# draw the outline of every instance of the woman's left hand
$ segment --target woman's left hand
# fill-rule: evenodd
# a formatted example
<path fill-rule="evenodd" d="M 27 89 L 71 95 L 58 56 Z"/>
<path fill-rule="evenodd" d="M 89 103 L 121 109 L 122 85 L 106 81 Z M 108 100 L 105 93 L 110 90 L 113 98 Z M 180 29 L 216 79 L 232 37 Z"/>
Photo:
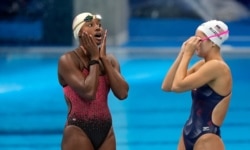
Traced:
<path fill-rule="evenodd" d="M 200 43 L 200 38 L 195 36 L 194 36 L 192 37 L 191 37 L 186 41 L 185 46 L 185 50 L 184 50 L 186 54 L 189 53 L 187 54 L 193 55 L 195 51 L 198 47 Z"/>
<path fill-rule="evenodd" d="M 100 49 L 100 58 L 102 58 L 106 57 L 106 42 L 107 34 L 107 30 L 105 30 L 103 37 L 102 43 Z"/>

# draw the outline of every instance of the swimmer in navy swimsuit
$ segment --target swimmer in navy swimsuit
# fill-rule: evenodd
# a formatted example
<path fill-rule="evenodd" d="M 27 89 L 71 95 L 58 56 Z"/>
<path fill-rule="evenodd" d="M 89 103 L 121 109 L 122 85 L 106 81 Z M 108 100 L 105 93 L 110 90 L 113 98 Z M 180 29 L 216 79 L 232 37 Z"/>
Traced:
<path fill-rule="evenodd" d="M 225 150 L 224 144 L 220 136 L 220 128 L 223 122 L 227 112 L 231 97 L 232 85 L 232 75 L 229 67 L 223 59 L 220 52 L 220 45 L 229 38 L 229 31 L 227 25 L 221 21 L 216 20 L 212 20 L 202 24 L 197 28 L 195 36 L 193 36 L 184 42 L 178 56 L 166 75 L 162 84 L 163 91 L 184 92 L 190 90 L 192 95 L 192 105 L 190 115 L 184 126 L 178 146 L 178 150 Z M 189 70 L 188 68 L 189 64 L 192 57 L 195 53 L 203 59 L 194 64 Z"/>
<path fill-rule="evenodd" d="M 68 106 L 68 111 L 67 120 L 65 125 L 61 147 L 62 150 L 116 150 L 116 144 L 115 135 L 112 126 L 112 119 L 108 104 L 108 95 L 111 90 L 118 99 L 122 100 L 127 98 L 129 86 L 120 73 L 120 67 L 118 62 L 114 56 L 110 54 L 106 54 L 106 41 L 107 31 L 104 32 L 101 23 L 101 16 L 92 14 L 87 12 L 83 12 L 75 17 L 72 27 L 75 39 L 79 41 L 79 47 L 62 55 L 59 60 L 58 65 L 58 79 L 60 84 L 63 88 L 64 95 Z"/>
<path fill-rule="evenodd" d="M 190 116 L 184 127 L 183 132 L 184 143 L 186 148 L 186 150 L 193 150 L 194 143 L 195 143 L 198 138 L 204 134 L 208 133 L 212 133 L 218 135 L 220 138 L 220 127 L 216 125 L 212 122 L 212 117 L 211 115 L 214 109 L 218 103 L 226 97 L 227 96 L 222 96 L 213 91 L 208 85 L 205 85 L 201 87 L 194 90 L 192 90 L 192 95 L 193 103 Z"/>

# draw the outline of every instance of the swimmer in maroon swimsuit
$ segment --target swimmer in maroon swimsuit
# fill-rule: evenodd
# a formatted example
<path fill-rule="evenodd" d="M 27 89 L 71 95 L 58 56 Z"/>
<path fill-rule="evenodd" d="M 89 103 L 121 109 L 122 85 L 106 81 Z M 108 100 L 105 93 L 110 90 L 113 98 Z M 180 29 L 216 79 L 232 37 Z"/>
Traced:
<path fill-rule="evenodd" d="M 229 37 L 229 31 L 227 26 L 224 22 L 216 20 L 211 20 L 202 24 L 197 28 L 195 36 L 191 37 L 186 41 L 183 44 L 178 56 L 166 75 L 162 84 L 162 90 L 167 91 L 180 92 L 191 91 L 192 99 L 192 105 L 190 115 L 185 124 L 182 131 L 178 146 L 178 150 L 223 150 L 225 149 L 223 141 L 220 135 L 220 128 L 223 122 L 227 112 L 231 97 L 232 85 L 232 75 L 229 67 L 223 59 L 220 52 L 221 46 Z M 195 64 L 189 69 L 188 68 L 191 59 L 195 52 L 199 57 L 204 58 Z"/>
<path fill-rule="evenodd" d="M 111 90 L 117 98 L 121 100 L 127 98 L 129 86 L 120 73 L 120 67 L 118 62 L 114 56 L 110 54 L 106 54 L 106 41 L 107 31 L 104 31 L 101 25 L 101 16 L 92 14 L 87 12 L 85 12 L 75 16 L 72 27 L 75 39 L 79 41 L 79 47 L 62 55 L 59 60 L 58 65 L 58 78 L 59 82 L 63 88 L 63 90 L 68 107 L 68 114 L 63 136 L 61 147 L 62 150 L 116 150 L 116 144 L 115 135 L 112 126 L 112 120 L 108 104 L 108 95 Z"/>

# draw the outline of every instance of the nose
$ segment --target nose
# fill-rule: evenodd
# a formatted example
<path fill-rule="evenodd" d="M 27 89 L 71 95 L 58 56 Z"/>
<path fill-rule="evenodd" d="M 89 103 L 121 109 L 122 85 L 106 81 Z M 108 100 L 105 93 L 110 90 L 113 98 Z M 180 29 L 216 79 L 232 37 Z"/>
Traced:
<path fill-rule="evenodd" d="M 101 30 L 101 28 L 100 24 L 95 24 L 95 30 L 97 31 Z"/>

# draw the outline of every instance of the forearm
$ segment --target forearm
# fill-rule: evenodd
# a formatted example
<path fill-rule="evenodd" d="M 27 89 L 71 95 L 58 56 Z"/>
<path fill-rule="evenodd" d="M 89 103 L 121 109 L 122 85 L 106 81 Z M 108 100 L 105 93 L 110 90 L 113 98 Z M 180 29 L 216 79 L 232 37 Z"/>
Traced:
<path fill-rule="evenodd" d="M 86 77 L 85 81 L 84 82 L 84 90 L 85 88 L 84 92 L 79 92 L 82 93 L 83 97 L 86 99 L 92 100 L 95 99 L 97 89 L 98 85 L 99 69 L 99 64 L 94 64 L 89 66 L 89 73 Z"/>
<path fill-rule="evenodd" d="M 192 55 L 184 53 L 179 65 L 178 69 L 176 70 L 176 74 L 174 79 L 173 82 L 172 90 L 174 91 L 178 91 L 181 90 L 182 86 L 182 84 L 184 80 L 187 75 L 188 67 L 190 61 L 192 57 Z"/>
<path fill-rule="evenodd" d="M 166 91 L 171 91 L 172 86 L 174 78 L 175 78 L 176 72 L 178 68 L 180 63 L 183 56 L 183 52 L 181 51 L 178 55 L 175 61 L 167 73 L 163 81 L 162 85 L 162 89 Z"/>
<path fill-rule="evenodd" d="M 103 58 L 101 59 L 105 69 L 107 75 L 110 83 L 110 86 L 115 96 L 119 99 L 124 99 L 126 98 L 128 94 L 129 86 L 122 76 L 121 76 L 120 72 L 113 67 L 110 61 L 106 58 Z"/>

